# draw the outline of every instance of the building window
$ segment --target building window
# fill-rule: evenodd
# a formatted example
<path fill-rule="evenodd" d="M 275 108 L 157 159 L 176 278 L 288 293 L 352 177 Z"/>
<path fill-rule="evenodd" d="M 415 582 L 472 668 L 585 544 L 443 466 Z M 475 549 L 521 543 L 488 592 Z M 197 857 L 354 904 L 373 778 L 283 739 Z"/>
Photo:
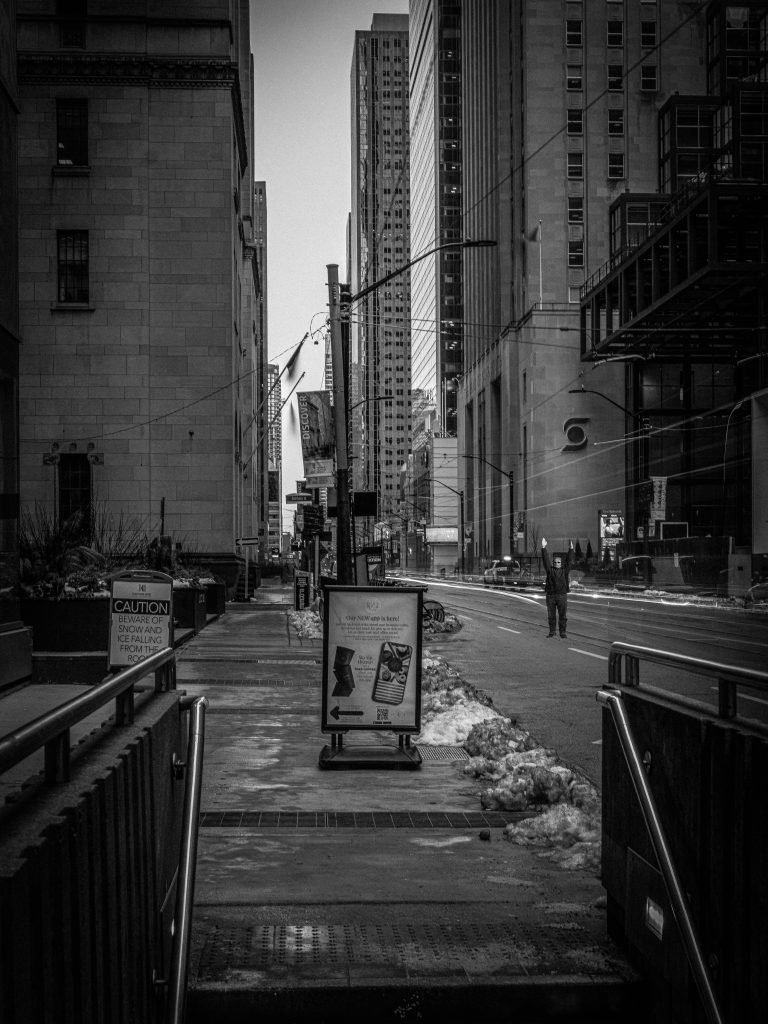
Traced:
<path fill-rule="evenodd" d="M 655 48 L 657 44 L 657 26 L 655 21 L 641 21 L 641 47 L 646 48 Z"/>
<path fill-rule="evenodd" d="M 84 539 L 88 535 L 90 526 L 89 517 L 91 502 L 91 465 L 86 454 L 62 454 L 59 459 L 58 474 L 59 521 L 63 523 L 76 513 L 81 513 L 82 519 L 80 534 Z"/>
<path fill-rule="evenodd" d="M 623 21 L 609 21 L 607 24 L 607 45 L 610 47 L 623 47 L 624 43 L 624 28 Z"/>
<path fill-rule="evenodd" d="M 73 166 L 82 167 L 88 165 L 88 105 L 86 99 L 58 99 L 56 103 L 57 121 L 57 165 L 62 166 Z"/>
<path fill-rule="evenodd" d="M 567 74 L 566 85 L 568 91 L 580 91 L 582 88 L 582 65 L 567 65 Z"/>
<path fill-rule="evenodd" d="M 58 265 L 58 303 L 89 303 L 89 257 L 88 232 L 80 230 L 57 231 Z"/>
<path fill-rule="evenodd" d="M 643 64 L 641 67 L 641 81 L 640 85 L 641 91 L 650 91 L 654 92 L 658 91 L 658 70 L 656 64 Z"/>
<path fill-rule="evenodd" d="M 567 114 L 567 134 L 579 136 L 583 134 L 583 112 L 581 108 L 569 108 Z"/>
<path fill-rule="evenodd" d="M 56 16 L 59 20 L 60 34 L 60 43 L 63 48 L 85 48 L 85 23 L 87 15 L 87 0 L 56 0 Z"/>
<path fill-rule="evenodd" d="M 608 135 L 624 136 L 624 110 L 608 110 Z"/>
<path fill-rule="evenodd" d="M 624 153 L 610 153 L 608 157 L 608 177 L 612 179 L 619 179 L 625 177 L 624 168 Z"/>
<path fill-rule="evenodd" d="M 622 65 L 608 65 L 607 70 L 608 91 L 623 91 L 623 69 Z"/>
<path fill-rule="evenodd" d="M 584 217 L 584 199 L 580 196 L 568 196 L 568 224 L 582 224 Z"/>
<path fill-rule="evenodd" d="M 568 240 L 568 267 L 584 267 L 584 244 L 583 239 Z"/>
<path fill-rule="evenodd" d="M 579 47 L 583 45 L 582 20 L 566 20 L 566 45 L 569 47 Z"/>
<path fill-rule="evenodd" d="M 583 153 L 577 152 L 569 152 L 567 155 L 567 177 L 570 179 L 579 179 L 583 178 Z"/>

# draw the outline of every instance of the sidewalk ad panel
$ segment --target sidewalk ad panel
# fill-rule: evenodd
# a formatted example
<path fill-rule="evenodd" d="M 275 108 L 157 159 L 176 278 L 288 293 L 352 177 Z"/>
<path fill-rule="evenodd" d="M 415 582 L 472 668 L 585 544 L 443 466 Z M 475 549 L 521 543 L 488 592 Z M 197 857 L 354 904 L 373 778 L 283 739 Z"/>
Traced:
<path fill-rule="evenodd" d="M 143 573 L 138 572 L 113 579 L 111 585 L 109 667 L 122 667 L 138 663 L 148 657 L 173 645 L 172 625 L 173 619 L 173 580 L 164 574 L 151 572 Z"/>
<path fill-rule="evenodd" d="M 420 731 L 422 646 L 421 637 L 423 594 L 422 589 L 396 588 L 390 592 L 377 587 L 329 587 L 325 590 L 322 710 L 322 732 L 364 730 L 406 732 Z"/>
<path fill-rule="evenodd" d="M 299 611 L 303 610 L 309 607 L 310 601 L 310 572 L 297 569 L 294 576 L 294 610 Z"/>

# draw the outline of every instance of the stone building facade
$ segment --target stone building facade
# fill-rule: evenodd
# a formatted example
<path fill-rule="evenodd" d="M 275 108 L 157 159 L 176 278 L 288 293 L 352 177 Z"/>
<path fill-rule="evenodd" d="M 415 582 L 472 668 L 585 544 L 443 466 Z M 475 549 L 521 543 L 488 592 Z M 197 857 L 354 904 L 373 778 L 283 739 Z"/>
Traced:
<path fill-rule="evenodd" d="M 253 312 L 259 285 L 253 234 L 253 78 L 249 47 L 248 0 L 185 0 L 184 4 L 152 2 L 142 5 L 94 0 L 81 6 L 19 0 L 18 6 L 21 396 L 21 494 L 27 508 L 39 501 L 59 517 L 91 503 L 144 521 L 149 535 L 168 534 L 185 550 L 231 557 L 251 502 L 266 506 L 263 496 L 242 485 L 243 463 L 256 445 L 252 418 L 258 404 L 257 369 L 267 363 L 258 346 Z M 255 465 L 254 479 L 266 479 L 266 467 Z"/>

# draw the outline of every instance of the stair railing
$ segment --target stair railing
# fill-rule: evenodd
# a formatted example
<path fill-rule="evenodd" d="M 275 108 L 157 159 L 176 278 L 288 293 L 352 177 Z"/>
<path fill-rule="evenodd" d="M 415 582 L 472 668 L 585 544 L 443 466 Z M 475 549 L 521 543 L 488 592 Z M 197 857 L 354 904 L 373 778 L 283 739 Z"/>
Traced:
<path fill-rule="evenodd" d="M 205 710 L 208 704 L 207 697 L 181 698 L 180 707 L 190 710 L 189 737 L 186 763 L 175 766 L 186 771 L 186 782 L 174 920 L 173 941 L 168 985 L 167 1024 L 182 1024 L 186 999 L 190 939 L 195 879 L 199 823 L 199 815 L 204 749 Z"/>

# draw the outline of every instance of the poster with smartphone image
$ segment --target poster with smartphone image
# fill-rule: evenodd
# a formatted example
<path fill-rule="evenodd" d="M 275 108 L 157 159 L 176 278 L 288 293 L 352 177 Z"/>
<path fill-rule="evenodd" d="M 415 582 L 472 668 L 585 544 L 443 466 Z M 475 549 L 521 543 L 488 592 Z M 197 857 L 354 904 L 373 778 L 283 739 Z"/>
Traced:
<path fill-rule="evenodd" d="M 419 588 L 399 588 L 330 586 L 325 588 L 322 711 L 322 732 L 337 732 L 351 730 L 384 730 L 419 732 L 421 725 L 421 631 L 423 590 Z"/>

